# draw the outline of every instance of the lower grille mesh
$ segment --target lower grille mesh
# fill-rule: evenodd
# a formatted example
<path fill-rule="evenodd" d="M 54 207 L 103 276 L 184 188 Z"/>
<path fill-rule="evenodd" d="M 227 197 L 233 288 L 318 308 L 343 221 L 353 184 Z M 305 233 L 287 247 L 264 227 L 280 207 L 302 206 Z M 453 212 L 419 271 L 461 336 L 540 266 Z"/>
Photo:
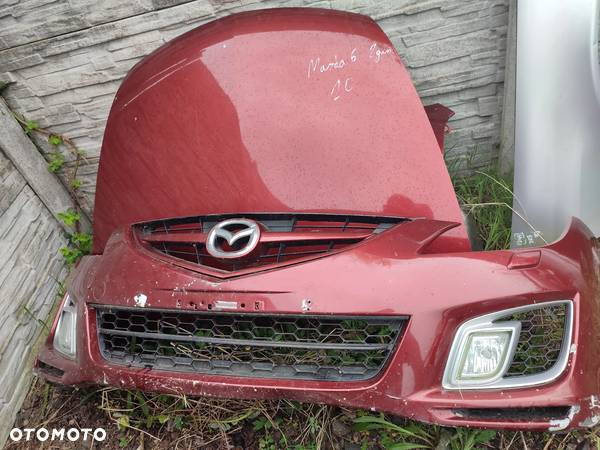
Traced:
<path fill-rule="evenodd" d="M 516 320 L 521 322 L 521 331 L 513 361 L 504 377 L 512 377 L 526 375 L 532 375 L 545 372 L 554 366 L 558 359 L 562 349 L 567 313 L 567 304 L 560 304 L 534 309 L 502 318 L 502 320 Z"/>
<path fill-rule="evenodd" d="M 383 367 L 402 333 L 408 319 L 402 317 L 386 318 L 367 316 L 354 317 L 239 314 L 106 308 L 96 308 L 100 347 L 104 358 L 118 364 L 156 369 L 233 376 L 343 381 L 364 380 L 376 376 Z"/>

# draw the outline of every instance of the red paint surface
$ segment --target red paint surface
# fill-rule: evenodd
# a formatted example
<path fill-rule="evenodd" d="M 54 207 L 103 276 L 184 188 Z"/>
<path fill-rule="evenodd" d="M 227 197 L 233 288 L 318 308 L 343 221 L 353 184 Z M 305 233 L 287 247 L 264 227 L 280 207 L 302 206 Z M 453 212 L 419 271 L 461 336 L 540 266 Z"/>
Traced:
<path fill-rule="evenodd" d="M 422 254 L 430 234 L 449 224 L 420 220 L 402 224 L 345 252 L 286 268 L 218 282 L 205 276 L 172 265 L 140 252 L 130 233 L 119 233 L 111 239 L 103 256 L 90 256 L 83 259 L 70 284 L 70 294 L 78 300 L 79 316 L 77 361 L 69 361 L 52 349 L 53 329 L 38 359 L 66 371 L 60 379 L 41 372 L 48 379 L 70 385 L 105 384 L 163 392 L 243 398 L 287 398 L 375 409 L 427 421 L 445 424 L 533 429 L 548 428 L 549 422 L 470 421 L 452 414 L 452 408 L 559 406 L 579 406 L 580 410 L 569 425 L 576 426 L 595 412 L 589 406 L 589 397 L 600 394 L 600 362 L 596 355 L 600 333 L 598 291 L 598 256 L 589 230 L 577 219 L 561 241 L 542 249 L 539 265 L 524 269 L 508 269 L 511 259 L 518 251 L 504 251 Z M 207 309 L 216 300 L 229 300 L 250 305 L 261 301 L 264 313 L 302 313 L 301 300 L 309 296 L 312 301 L 311 314 L 409 315 L 409 325 L 387 368 L 376 379 L 358 382 L 330 382 L 241 378 L 134 369 L 107 363 L 99 353 L 93 304 L 101 303 L 134 307 L 133 297 L 140 291 L 148 295 L 147 308 Z M 544 386 L 498 391 L 443 391 L 441 381 L 453 334 L 462 322 L 479 315 L 521 305 L 559 299 L 573 299 L 575 314 L 573 342 L 577 350 L 571 354 L 567 369 L 557 380 Z"/>
<path fill-rule="evenodd" d="M 373 214 L 431 218 L 462 222 L 459 207 L 432 128 L 409 76 L 391 42 L 375 22 L 365 16 L 321 10 L 278 9 L 230 16 L 192 31 L 168 43 L 133 68 L 118 91 L 106 127 L 99 170 L 94 217 L 94 252 L 100 253 L 111 233 L 117 228 L 133 222 L 172 217 L 243 212 L 286 212 L 290 211 Z M 457 249 L 468 250 L 467 234 L 462 226 L 449 234 L 457 238 Z M 344 67 L 320 72 L 319 66 L 344 60 Z M 309 70 L 311 63 L 318 60 L 316 71 Z"/>
<path fill-rule="evenodd" d="M 577 219 L 561 241 L 539 250 L 539 258 L 516 251 L 469 252 L 458 206 L 431 126 L 398 56 L 392 51 L 376 64 L 364 53 L 373 42 L 384 49 L 392 46 L 381 30 L 370 19 L 348 14 L 306 10 L 282 10 L 241 15 L 220 20 L 177 39 L 134 68 L 120 90 L 109 119 L 100 166 L 95 223 L 96 251 L 104 254 L 85 257 L 74 271 L 69 290 L 79 307 L 77 360 L 63 358 L 52 349 L 53 329 L 38 359 L 65 372 L 60 379 L 40 369 L 42 377 L 70 385 L 104 384 L 162 392 L 242 398 L 287 398 L 374 409 L 441 424 L 518 428 L 548 428 L 548 422 L 470 421 L 455 415 L 452 408 L 563 406 L 580 407 L 568 426 L 577 426 L 596 413 L 589 398 L 600 393 L 600 362 L 596 355 L 600 333 L 599 271 L 598 252 L 590 231 Z M 242 378 L 175 373 L 128 368 L 107 363 L 99 352 L 93 304 L 132 306 L 137 293 L 147 294 L 147 308 L 207 309 L 215 300 L 228 300 L 247 305 L 260 304 L 262 313 L 302 313 L 302 299 L 312 299 L 311 314 L 410 315 L 410 323 L 389 364 L 376 379 L 358 382 L 305 381 Z M 220 280 L 141 249 L 131 232 L 131 222 L 160 218 L 216 213 L 279 212 L 289 211 L 354 212 L 428 218 L 406 222 L 338 253 L 310 261 Z M 521 305 L 561 299 L 574 300 L 574 348 L 567 369 L 557 380 L 544 386 L 498 391 L 444 391 L 440 384 L 453 336 L 462 322 L 479 315 Z M 353 48 L 360 49 L 360 64 L 306 78 L 310 58 L 349 57 Z M 331 85 L 337 78 L 351 76 L 355 83 L 350 94 L 334 101 L 330 96 Z"/>
<path fill-rule="evenodd" d="M 445 136 L 449 131 L 447 124 L 449 119 L 454 115 L 454 112 L 448 108 L 438 103 L 426 106 L 425 105 L 425 110 L 432 127 L 439 146 L 443 154 L 444 152 L 444 146 Z"/>

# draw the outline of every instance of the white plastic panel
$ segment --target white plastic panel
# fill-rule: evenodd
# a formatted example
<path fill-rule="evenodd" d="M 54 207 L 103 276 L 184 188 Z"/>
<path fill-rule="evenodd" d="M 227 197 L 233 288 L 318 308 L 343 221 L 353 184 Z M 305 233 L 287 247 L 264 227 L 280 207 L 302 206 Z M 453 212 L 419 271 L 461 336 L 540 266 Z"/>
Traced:
<path fill-rule="evenodd" d="M 513 215 L 513 247 L 539 245 L 556 240 L 566 228 L 572 216 L 580 217 L 592 230 L 597 237 L 600 233 L 600 79 L 598 62 L 597 33 L 598 0 L 519 0 L 517 14 L 517 66 L 515 156 L 515 210 L 519 213 Z"/>

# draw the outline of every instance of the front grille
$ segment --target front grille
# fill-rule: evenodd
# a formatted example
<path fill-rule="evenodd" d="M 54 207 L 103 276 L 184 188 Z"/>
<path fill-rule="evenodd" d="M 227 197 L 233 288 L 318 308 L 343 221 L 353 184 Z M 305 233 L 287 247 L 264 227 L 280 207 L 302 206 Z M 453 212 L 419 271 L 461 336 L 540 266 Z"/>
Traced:
<path fill-rule="evenodd" d="M 408 219 L 395 217 L 389 217 L 307 214 L 233 214 L 192 217 L 164 220 L 135 224 L 134 229 L 142 245 L 151 250 L 185 262 L 208 267 L 221 271 L 232 272 L 247 269 L 256 269 L 268 266 L 317 257 L 340 250 L 360 242 L 372 235 L 382 232 Z M 232 218 L 242 218 L 254 220 L 262 225 L 264 231 L 256 251 L 246 257 L 233 259 L 216 258 L 207 253 L 205 246 L 207 236 L 211 228 L 221 221 Z"/>
<path fill-rule="evenodd" d="M 521 331 L 513 361 L 504 377 L 512 377 L 537 374 L 545 372 L 552 368 L 558 360 L 562 349 L 567 317 L 567 305 L 563 303 L 530 310 L 502 318 L 502 321 L 509 320 L 521 321 Z"/>
<path fill-rule="evenodd" d="M 407 317 L 391 317 L 355 316 L 346 317 L 215 313 L 96 307 L 100 347 L 103 357 L 110 362 L 129 366 L 163 370 L 242 377 L 345 381 L 365 380 L 376 376 L 385 365 L 407 323 Z"/>

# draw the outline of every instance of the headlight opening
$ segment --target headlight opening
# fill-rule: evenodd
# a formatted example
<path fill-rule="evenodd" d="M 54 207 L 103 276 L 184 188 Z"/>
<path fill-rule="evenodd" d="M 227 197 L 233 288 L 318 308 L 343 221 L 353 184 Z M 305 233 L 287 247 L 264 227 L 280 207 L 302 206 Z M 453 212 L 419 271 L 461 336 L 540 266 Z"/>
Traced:
<path fill-rule="evenodd" d="M 56 350 L 68 358 L 74 359 L 76 354 L 76 342 L 77 316 L 76 305 L 72 297 L 68 294 L 66 294 L 60 313 L 53 340 L 53 345 Z"/>

